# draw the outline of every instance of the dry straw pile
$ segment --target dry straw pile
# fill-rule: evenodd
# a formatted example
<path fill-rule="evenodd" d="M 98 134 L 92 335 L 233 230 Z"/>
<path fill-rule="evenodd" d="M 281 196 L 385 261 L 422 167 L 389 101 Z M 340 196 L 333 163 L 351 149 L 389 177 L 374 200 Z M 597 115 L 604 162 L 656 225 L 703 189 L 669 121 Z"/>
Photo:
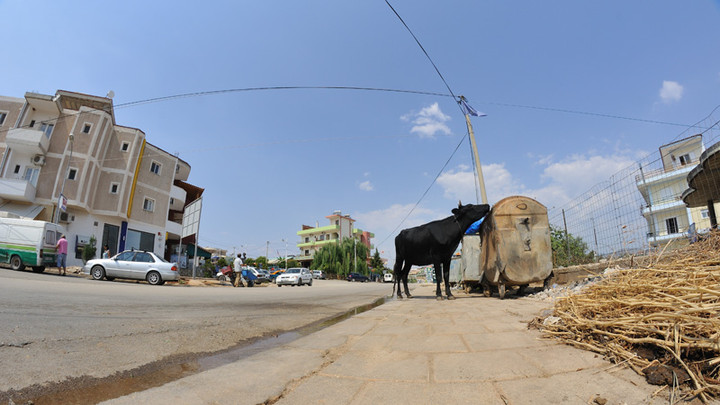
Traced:
<path fill-rule="evenodd" d="M 575 346 L 601 353 L 614 362 L 625 364 L 646 377 L 651 383 L 673 387 L 684 384 L 690 388 L 690 395 L 697 396 L 706 403 L 709 398 L 720 398 L 720 233 L 715 232 L 704 240 L 681 250 L 644 259 L 645 263 L 613 272 L 605 279 L 584 289 L 582 293 L 558 299 L 555 305 L 553 322 L 545 322 L 544 331 Z"/>

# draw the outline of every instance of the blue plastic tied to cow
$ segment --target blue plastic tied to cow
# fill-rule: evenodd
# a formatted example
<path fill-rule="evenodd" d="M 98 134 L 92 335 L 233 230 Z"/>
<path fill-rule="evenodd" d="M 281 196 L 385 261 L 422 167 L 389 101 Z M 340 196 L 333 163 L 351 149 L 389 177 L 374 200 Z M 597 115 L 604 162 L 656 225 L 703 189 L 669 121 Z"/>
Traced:
<path fill-rule="evenodd" d="M 478 233 L 481 225 L 484 220 L 485 216 L 469 226 L 465 233 L 466 235 L 474 234 Z"/>

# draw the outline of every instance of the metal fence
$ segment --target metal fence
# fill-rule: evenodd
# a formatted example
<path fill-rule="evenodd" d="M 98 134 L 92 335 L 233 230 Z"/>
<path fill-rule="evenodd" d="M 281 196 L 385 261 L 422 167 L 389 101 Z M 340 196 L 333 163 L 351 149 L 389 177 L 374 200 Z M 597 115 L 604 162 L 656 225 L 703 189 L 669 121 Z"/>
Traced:
<path fill-rule="evenodd" d="M 720 113 L 714 111 L 711 115 L 684 131 L 668 144 L 656 146 L 657 150 L 634 164 L 614 174 L 607 180 L 596 185 L 563 206 L 549 208 L 548 213 L 551 226 L 561 231 L 563 235 L 582 239 L 587 246 L 587 252 L 593 252 L 595 257 L 618 257 L 645 252 L 655 249 L 671 249 L 687 245 L 709 231 L 714 223 L 714 211 L 720 212 L 720 204 L 707 204 L 708 199 L 716 198 L 720 185 L 720 128 L 718 124 Z M 687 201 L 693 201 L 696 206 L 688 207 Z M 693 180 L 690 188 L 689 178 Z"/>

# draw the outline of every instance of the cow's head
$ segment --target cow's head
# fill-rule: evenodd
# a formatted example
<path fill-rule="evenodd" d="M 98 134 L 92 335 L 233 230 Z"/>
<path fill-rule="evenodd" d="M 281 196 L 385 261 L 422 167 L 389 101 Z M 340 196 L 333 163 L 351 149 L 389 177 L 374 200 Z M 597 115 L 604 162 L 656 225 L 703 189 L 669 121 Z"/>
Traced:
<path fill-rule="evenodd" d="M 487 215 L 490 210 L 490 206 L 487 204 L 482 204 L 474 205 L 472 204 L 464 205 L 459 201 L 458 207 L 452 210 L 453 215 L 458 219 L 462 218 L 465 219 L 469 219 L 475 221 L 480 219 Z"/>

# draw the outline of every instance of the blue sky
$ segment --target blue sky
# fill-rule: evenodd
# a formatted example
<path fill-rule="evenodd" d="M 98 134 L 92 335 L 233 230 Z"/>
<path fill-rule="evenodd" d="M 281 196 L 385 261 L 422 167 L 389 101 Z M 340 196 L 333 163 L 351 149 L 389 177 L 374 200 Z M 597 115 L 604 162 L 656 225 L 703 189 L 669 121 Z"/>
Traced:
<path fill-rule="evenodd" d="M 716 1 L 460 1 L 392 0 L 392 4 L 430 54 L 453 92 L 467 97 L 471 105 L 489 115 L 473 120 L 490 203 L 513 194 L 529 195 L 549 207 L 561 205 L 680 134 L 686 128 L 651 121 L 691 125 L 720 105 L 720 3 Z M 242 91 L 140 104 L 116 109 L 117 124 L 143 129 L 149 142 L 178 155 L 193 167 L 188 181 L 206 189 L 199 244 L 246 251 L 250 256 L 264 255 L 269 240 L 271 257 L 285 254 L 285 238 L 292 254 L 302 225 L 328 224 L 325 217 L 337 209 L 354 217 L 359 228 L 376 233 L 375 243 L 386 258 L 394 259 L 393 232 L 431 183 L 467 132 L 463 116 L 451 97 L 400 93 L 341 90 L 299 89 L 295 90 Z M 395 89 L 448 94 L 447 88 L 405 28 L 384 1 L 288 1 L 124 2 L 0 0 L 4 60 L 0 65 L 0 95 L 22 97 L 27 90 L 51 95 L 58 89 L 101 95 L 114 90 L 116 105 L 184 93 L 277 86 L 345 86 Z M 447 216 L 459 200 L 475 203 L 470 146 L 466 140 L 401 229 Z"/>

